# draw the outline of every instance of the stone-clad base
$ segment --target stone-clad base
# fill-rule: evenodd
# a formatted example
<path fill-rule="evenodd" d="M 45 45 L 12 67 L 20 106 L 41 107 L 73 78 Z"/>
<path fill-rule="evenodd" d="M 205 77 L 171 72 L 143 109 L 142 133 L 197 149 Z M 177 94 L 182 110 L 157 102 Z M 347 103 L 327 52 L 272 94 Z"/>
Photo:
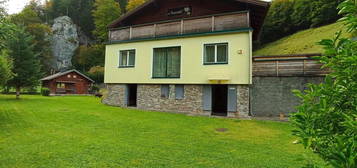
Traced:
<path fill-rule="evenodd" d="M 137 108 L 142 110 L 161 111 L 168 112 L 183 113 L 193 115 L 199 115 L 210 116 L 212 111 L 203 111 L 203 85 L 184 85 L 184 99 L 176 99 L 175 90 L 175 85 L 169 85 L 170 90 L 169 97 L 166 98 L 161 96 L 161 85 L 149 84 L 137 84 Z M 228 117 L 239 118 L 249 118 L 249 85 L 235 85 L 237 88 L 237 112 L 228 112 Z M 126 107 L 126 91 L 127 85 L 123 84 L 108 84 L 107 87 L 108 91 L 108 95 L 103 99 L 103 103 L 108 105 L 115 106 Z"/>

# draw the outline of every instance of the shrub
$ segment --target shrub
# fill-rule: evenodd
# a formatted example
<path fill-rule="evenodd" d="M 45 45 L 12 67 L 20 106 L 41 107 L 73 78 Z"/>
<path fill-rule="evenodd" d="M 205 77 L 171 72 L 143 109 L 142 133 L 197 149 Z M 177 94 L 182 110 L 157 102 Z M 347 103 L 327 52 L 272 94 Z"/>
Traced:
<path fill-rule="evenodd" d="M 90 93 L 95 94 L 99 92 L 100 88 L 96 85 L 92 85 L 90 89 Z"/>
<path fill-rule="evenodd" d="M 103 83 L 104 81 L 104 67 L 100 66 L 94 66 L 93 68 L 92 66 L 88 72 L 88 76 L 94 80 L 97 84 Z"/>
<path fill-rule="evenodd" d="M 293 114 L 292 121 L 296 128 L 293 133 L 298 136 L 302 144 L 316 153 L 334 168 L 357 168 L 357 70 L 357 41 L 340 38 L 341 33 L 340 31 L 334 39 L 329 39 L 323 40 L 319 43 L 324 46 L 325 52 L 320 59 L 324 66 L 331 69 L 331 73 L 327 75 L 324 83 L 316 85 L 310 84 L 309 89 L 304 92 L 294 91 L 297 96 L 301 98 L 302 103 L 298 108 L 298 112 Z M 355 0 L 347 0 L 338 7 L 346 15 L 342 20 L 346 22 L 346 25 L 350 26 L 350 32 L 357 32 L 357 23 L 357 19 L 348 19 L 349 15 L 357 16 L 357 5 Z"/>
<path fill-rule="evenodd" d="M 50 89 L 48 88 L 42 88 L 41 91 L 41 95 L 44 96 L 49 96 L 50 94 Z"/>

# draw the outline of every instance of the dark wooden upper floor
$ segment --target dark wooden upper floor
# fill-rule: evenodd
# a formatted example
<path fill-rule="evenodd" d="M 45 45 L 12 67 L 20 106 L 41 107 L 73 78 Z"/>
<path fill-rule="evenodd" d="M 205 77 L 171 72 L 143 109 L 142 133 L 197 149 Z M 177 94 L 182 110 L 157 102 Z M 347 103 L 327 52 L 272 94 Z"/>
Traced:
<path fill-rule="evenodd" d="M 140 38 L 148 38 L 171 35 L 179 35 L 193 33 L 198 33 L 228 30 L 243 28 L 251 28 L 253 31 L 253 38 L 257 39 L 265 17 L 269 7 L 270 3 L 258 0 L 149 0 L 148 2 L 134 10 L 121 17 L 109 25 L 111 41 L 118 41 L 135 39 Z"/>

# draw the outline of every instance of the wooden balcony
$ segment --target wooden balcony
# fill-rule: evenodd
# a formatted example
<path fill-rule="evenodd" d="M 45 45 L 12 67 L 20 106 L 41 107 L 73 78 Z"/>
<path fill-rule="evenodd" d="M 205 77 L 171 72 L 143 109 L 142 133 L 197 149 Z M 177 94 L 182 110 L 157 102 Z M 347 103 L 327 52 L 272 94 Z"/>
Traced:
<path fill-rule="evenodd" d="M 139 25 L 135 25 L 127 27 L 123 27 L 115 29 L 111 29 L 109 34 L 109 38 L 111 42 L 116 41 L 123 41 L 139 39 L 155 38 L 169 36 L 185 35 L 201 33 L 214 32 L 226 31 L 233 30 L 237 30 L 241 28 L 250 28 L 249 11 L 239 11 L 241 12 L 228 13 L 213 15 L 190 18 L 186 18 L 177 20 L 173 20 Z"/>

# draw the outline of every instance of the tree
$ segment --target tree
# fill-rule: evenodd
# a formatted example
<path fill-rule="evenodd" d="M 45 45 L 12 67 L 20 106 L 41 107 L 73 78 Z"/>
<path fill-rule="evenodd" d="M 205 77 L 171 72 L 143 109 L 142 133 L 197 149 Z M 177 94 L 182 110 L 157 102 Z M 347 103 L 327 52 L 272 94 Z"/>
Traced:
<path fill-rule="evenodd" d="M 129 0 L 126 8 L 127 11 L 130 11 L 143 4 L 148 0 Z"/>
<path fill-rule="evenodd" d="M 72 19 L 75 24 L 79 26 L 84 33 L 89 37 L 93 37 L 92 32 L 95 28 L 94 22 L 92 14 L 92 11 L 94 7 L 94 0 L 50 0 L 45 4 L 44 9 L 44 13 L 46 20 L 46 22 L 53 23 L 54 19 L 60 16 L 68 16 Z"/>
<path fill-rule="evenodd" d="M 8 58 L 8 51 L 6 48 L 6 43 L 12 36 L 15 26 L 6 19 L 6 15 L 5 8 L 2 6 L 5 1 L 0 1 L 0 86 L 3 86 L 8 80 L 12 78 L 13 75 L 12 70 L 12 63 L 11 59 Z"/>
<path fill-rule="evenodd" d="M 8 58 L 7 51 L 5 50 L 1 50 L 0 53 L 0 85 L 1 86 L 5 85 L 7 81 L 11 79 L 13 77 L 12 68 L 12 61 Z"/>
<path fill-rule="evenodd" d="M 18 99 L 20 96 L 20 92 L 21 88 L 26 87 L 34 87 L 39 84 L 39 80 L 41 76 L 40 69 L 40 62 L 38 58 L 38 54 L 34 53 L 34 46 L 32 45 L 33 37 L 26 33 L 23 28 L 18 28 L 15 32 L 13 38 L 8 41 L 9 55 L 13 62 L 13 72 L 16 76 L 7 82 L 7 86 L 16 88 L 16 98 Z"/>
<path fill-rule="evenodd" d="M 97 38 L 100 41 L 106 41 L 108 38 L 108 31 L 107 26 L 120 16 L 121 12 L 120 7 L 119 9 L 119 4 L 113 0 L 96 0 L 94 4 L 95 8 L 92 13 L 94 18 L 95 26 L 96 27 L 93 33 Z"/>
<path fill-rule="evenodd" d="M 87 46 L 83 45 L 79 47 L 78 48 L 72 61 L 74 66 L 78 69 L 82 70 L 84 72 L 88 71 L 91 67 L 96 66 L 104 66 L 105 49 L 104 45 L 99 45 Z"/>
<path fill-rule="evenodd" d="M 294 1 L 290 0 L 274 0 L 272 4 L 268 13 L 267 17 L 263 26 L 261 42 L 264 43 L 270 42 L 276 40 L 285 36 L 292 33 L 291 26 L 292 28 L 292 21 L 291 16 L 293 11 Z"/>
<path fill-rule="evenodd" d="M 327 75 L 324 83 L 320 84 L 310 84 L 309 89 L 303 92 L 295 91 L 296 95 L 301 98 L 302 102 L 298 108 L 298 112 L 292 115 L 292 120 L 295 127 L 294 134 L 300 138 L 300 142 L 306 147 L 314 151 L 329 164 L 336 168 L 353 168 L 357 167 L 357 70 L 357 42 L 350 39 L 346 39 L 340 38 L 341 32 L 339 32 L 334 39 L 328 39 L 322 40 L 319 44 L 323 45 L 325 50 L 324 56 L 320 57 L 320 61 L 324 64 L 324 68 L 331 68 L 331 73 Z M 353 0 L 347 0 L 338 6 L 340 13 L 345 15 L 341 20 L 345 22 L 351 32 L 357 32 L 357 18 L 357 1 Z M 355 16 L 351 20 L 350 16 Z"/>
<path fill-rule="evenodd" d="M 118 2 L 120 6 L 120 8 L 122 12 L 122 13 L 126 13 L 126 7 L 128 3 L 128 0 L 116 0 L 116 2 Z"/>
<path fill-rule="evenodd" d="M 285 36 L 295 33 L 295 32 L 313 27 L 316 27 L 335 22 L 339 18 L 338 14 L 338 10 L 336 8 L 340 0 L 274 0 L 269 10 L 263 26 L 261 38 L 260 42 L 264 44 L 270 42 L 277 40 Z"/>
<path fill-rule="evenodd" d="M 50 64 L 53 57 L 51 47 L 51 41 L 52 31 L 50 27 L 46 24 L 43 24 L 38 14 L 35 10 L 36 6 L 36 4 L 30 4 L 25 7 L 20 13 L 13 15 L 12 14 L 11 20 L 15 23 L 20 26 L 24 26 L 26 31 L 27 32 L 34 37 L 32 42 L 34 45 L 34 52 L 39 54 L 39 57 L 38 57 L 41 61 L 42 66 L 41 71 L 46 73 L 48 74 L 51 70 L 51 66 Z"/>

